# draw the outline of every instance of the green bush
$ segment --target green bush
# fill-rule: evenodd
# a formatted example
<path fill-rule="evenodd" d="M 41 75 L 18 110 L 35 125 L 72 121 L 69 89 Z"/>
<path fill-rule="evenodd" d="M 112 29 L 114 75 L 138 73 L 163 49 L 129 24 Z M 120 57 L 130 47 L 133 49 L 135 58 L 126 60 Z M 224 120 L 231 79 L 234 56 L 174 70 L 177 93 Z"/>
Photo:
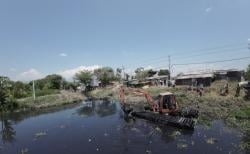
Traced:
<path fill-rule="evenodd" d="M 42 96 L 55 94 L 59 94 L 60 92 L 60 90 L 50 89 L 45 89 L 41 90 L 36 90 L 36 95 L 37 97 Z"/>

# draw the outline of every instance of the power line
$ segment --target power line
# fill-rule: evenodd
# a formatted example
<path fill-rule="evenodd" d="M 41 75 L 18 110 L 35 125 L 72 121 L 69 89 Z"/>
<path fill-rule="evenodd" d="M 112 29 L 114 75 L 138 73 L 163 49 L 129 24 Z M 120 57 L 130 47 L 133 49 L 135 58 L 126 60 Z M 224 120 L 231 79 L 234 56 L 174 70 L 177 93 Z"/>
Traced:
<path fill-rule="evenodd" d="M 171 66 L 184 65 L 190 65 L 203 64 L 218 63 L 224 62 L 235 61 L 239 60 L 250 59 L 250 55 L 249 57 L 245 57 L 230 59 L 225 60 L 211 61 L 202 62 L 190 63 L 186 63 L 174 64 Z"/>
<path fill-rule="evenodd" d="M 230 48 L 238 46 L 237 47 L 240 45 L 244 45 L 247 43 L 238 43 L 233 45 L 229 44 L 231 45 L 226 45 L 215 47 L 208 48 L 196 50 L 192 50 L 187 52 L 180 51 L 182 52 L 176 52 L 173 54 L 174 53 L 170 54 L 170 53 L 167 54 L 175 57 L 179 55 L 180 53 L 182 57 L 184 53 L 185 54 L 190 54 L 190 52 L 208 51 L 211 51 L 216 52 L 213 50 L 217 50 L 224 51 L 225 49 L 228 50 L 229 47 Z M 162 57 L 158 57 L 149 59 L 134 63 L 134 64 L 138 64 L 150 61 L 155 61 L 161 59 L 165 59 L 169 57 L 167 56 L 160 56 Z M 201 54 L 205 53 L 207 52 L 203 52 Z M 243 46 L 246 48 L 248 47 Z M 133 65 L 131 64 L 132 65 L 127 65 L 129 66 Z M 231 49 L 229 49 L 229 50 L 233 50 Z"/>
<path fill-rule="evenodd" d="M 243 52 L 247 51 L 248 52 L 247 50 L 238 50 L 241 49 L 247 49 L 245 48 L 240 48 L 236 49 L 224 50 L 223 52 L 219 51 L 221 52 L 215 51 L 217 52 L 212 52 L 201 54 L 192 55 L 187 57 L 179 58 L 177 58 L 177 60 L 183 60 L 192 58 L 202 56 L 214 54 L 219 54 L 231 52 L 234 52 L 238 54 L 239 52 L 239 51 Z M 159 60 L 156 62 L 157 61 L 153 62 L 149 62 L 141 64 L 140 67 L 147 65 L 153 65 L 158 64 L 162 62 L 166 62 L 169 61 L 169 56 L 167 60 L 167 58 L 161 59 L 163 60 Z M 175 57 L 174 60 L 176 60 L 176 59 Z M 235 51 L 236 50 L 238 51 Z"/>

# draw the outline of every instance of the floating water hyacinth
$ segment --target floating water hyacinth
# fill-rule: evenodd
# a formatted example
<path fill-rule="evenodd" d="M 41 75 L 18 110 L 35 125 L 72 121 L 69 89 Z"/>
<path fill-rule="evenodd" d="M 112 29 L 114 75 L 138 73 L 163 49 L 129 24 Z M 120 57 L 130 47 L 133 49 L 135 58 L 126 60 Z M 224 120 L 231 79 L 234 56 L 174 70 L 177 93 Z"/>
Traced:
<path fill-rule="evenodd" d="M 214 138 L 210 138 L 205 141 L 209 144 L 214 144 L 218 142 L 218 140 Z"/>
<path fill-rule="evenodd" d="M 40 138 L 46 136 L 48 134 L 45 132 L 40 132 L 35 134 L 35 138 Z"/>

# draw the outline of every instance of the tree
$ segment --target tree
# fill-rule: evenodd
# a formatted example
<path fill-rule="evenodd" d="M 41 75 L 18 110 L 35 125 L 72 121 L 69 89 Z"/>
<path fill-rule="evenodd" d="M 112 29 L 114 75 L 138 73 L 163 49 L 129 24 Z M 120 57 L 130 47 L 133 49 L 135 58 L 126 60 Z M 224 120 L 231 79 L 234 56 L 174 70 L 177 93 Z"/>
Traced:
<path fill-rule="evenodd" d="M 83 84 L 87 87 L 85 88 L 90 88 L 91 84 L 90 86 L 92 80 L 92 76 L 93 74 L 91 72 L 87 71 L 82 71 L 80 72 L 75 74 L 75 79 L 82 84 Z"/>
<path fill-rule="evenodd" d="M 140 81 L 144 81 L 148 76 L 148 72 L 146 71 L 141 71 L 143 72 L 138 72 L 136 75 L 136 79 L 138 79 Z"/>
<path fill-rule="evenodd" d="M 102 68 L 101 68 L 94 70 L 94 73 L 101 82 L 102 85 L 105 86 L 109 84 L 111 84 L 109 83 L 115 79 L 115 77 L 114 72 L 112 68 L 108 67 L 104 67 Z"/>
<path fill-rule="evenodd" d="M 46 84 L 46 88 L 49 89 L 61 89 L 61 85 L 63 81 L 63 80 L 62 76 L 55 74 L 51 75 L 46 76 L 45 81 L 47 81 Z"/>
<path fill-rule="evenodd" d="M 3 111 L 12 110 L 16 108 L 18 104 L 17 103 L 13 97 L 10 93 L 11 93 L 10 90 L 12 88 L 12 84 L 10 83 L 12 83 L 9 78 L 5 77 L 0 77 L 0 111 Z"/>
<path fill-rule="evenodd" d="M 158 74 L 159 76 L 166 75 L 168 76 L 169 74 L 169 70 L 165 69 L 161 69 Z"/>
<path fill-rule="evenodd" d="M 146 71 L 148 72 L 148 77 L 151 77 L 153 76 L 158 72 L 151 69 Z"/>
<path fill-rule="evenodd" d="M 135 76 L 137 80 L 142 81 L 143 81 L 148 77 L 153 74 L 153 70 L 145 70 L 143 69 L 145 68 L 142 67 L 138 68 L 135 70 L 136 76 Z"/>
<path fill-rule="evenodd" d="M 7 95 L 5 89 L 4 90 L 1 86 L 0 88 L 0 111 L 3 110 L 7 103 Z"/>
<path fill-rule="evenodd" d="M 42 79 L 36 80 L 35 82 L 36 88 L 40 90 L 47 89 L 61 89 L 63 85 L 62 85 L 64 81 L 63 77 L 59 75 L 55 74 L 51 74 L 53 75 L 49 75 Z M 32 82 L 28 83 L 30 84 L 31 87 L 33 83 Z"/>
<path fill-rule="evenodd" d="M 8 93 L 7 88 L 9 87 L 8 85 L 10 81 L 9 78 L 0 76 L 0 110 L 4 108 L 5 105 L 6 107 L 7 101 L 7 96 L 8 98 L 7 93 Z"/>
<path fill-rule="evenodd" d="M 136 69 L 135 72 L 136 74 L 141 72 L 145 70 L 144 69 L 143 67 L 140 67 Z"/>
<path fill-rule="evenodd" d="M 117 80 L 119 80 L 120 81 L 122 77 L 122 69 L 121 68 L 117 68 L 116 71 L 116 76 Z"/>
<path fill-rule="evenodd" d="M 11 92 L 14 98 L 20 98 L 27 97 L 32 93 L 31 88 L 32 87 L 28 84 L 22 83 L 24 82 L 16 81 L 18 82 L 14 82 L 13 85 L 12 92 Z"/>
<path fill-rule="evenodd" d="M 250 64 L 249 64 L 245 74 L 245 78 L 246 80 L 250 80 Z"/>

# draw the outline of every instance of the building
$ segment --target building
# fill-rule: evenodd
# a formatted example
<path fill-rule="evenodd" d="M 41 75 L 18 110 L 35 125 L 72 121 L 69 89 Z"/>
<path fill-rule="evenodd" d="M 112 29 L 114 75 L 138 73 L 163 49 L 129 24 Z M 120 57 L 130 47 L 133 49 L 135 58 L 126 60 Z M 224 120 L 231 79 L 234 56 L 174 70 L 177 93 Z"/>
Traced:
<path fill-rule="evenodd" d="M 213 80 L 214 76 L 214 74 L 212 73 L 202 73 L 198 74 L 184 74 L 176 77 L 175 82 L 176 85 L 180 85 L 197 86 L 210 86 Z"/>
<path fill-rule="evenodd" d="M 91 87 L 95 88 L 100 87 L 101 83 L 100 79 L 99 81 L 96 75 L 94 75 L 90 78 L 92 78 L 91 82 L 90 86 L 91 84 Z"/>
<path fill-rule="evenodd" d="M 154 76 L 146 78 L 146 81 L 150 82 L 151 85 L 156 86 L 168 86 L 169 76 L 167 75 L 158 75 L 158 74 L 157 72 Z"/>
<path fill-rule="evenodd" d="M 243 77 L 244 71 L 242 70 L 232 69 L 228 69 L 230 70 L 218 70 L 214 71 L 215 79 L 216 80 L 225 80 L 236 81 L 240 82 Z"/>

